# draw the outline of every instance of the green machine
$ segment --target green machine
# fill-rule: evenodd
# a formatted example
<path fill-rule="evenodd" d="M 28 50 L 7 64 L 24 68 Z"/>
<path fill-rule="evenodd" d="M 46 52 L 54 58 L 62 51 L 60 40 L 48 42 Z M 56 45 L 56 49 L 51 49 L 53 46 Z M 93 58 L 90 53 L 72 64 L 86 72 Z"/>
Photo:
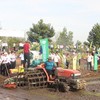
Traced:
<path fill-rule="evenodd" d="M 35 59 L 37 60 L 33 60 L 30 66 L 31 67 L 35 67 L 43 62 L 42 59 Z"/>

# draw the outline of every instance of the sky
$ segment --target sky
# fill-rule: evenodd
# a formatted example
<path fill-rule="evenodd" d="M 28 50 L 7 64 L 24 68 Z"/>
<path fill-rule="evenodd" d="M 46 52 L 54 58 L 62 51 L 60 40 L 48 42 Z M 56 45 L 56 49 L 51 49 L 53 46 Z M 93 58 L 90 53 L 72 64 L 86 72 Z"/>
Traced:
<path fill-rule="evenodd" d="M 56 35 L 63 30 L 64 26 L 66 28 L 68 32 L 71 31 L 73 32 L 73 39 L 75 43 L 78 40 L 82 42 L 86 41 L 89 34 L 89 33 L 95 24 L 98 23 L 100 24 L 100 0 L 0 0 L 0 27 L 1 25 L 2 29 L 11 30 L 16 30 L 25 32 L 29 30 L 32 26 L 33 22 L 35 24 L 37 24 L 40 19 L 43 19 L 44 23 L 49 24 L 55 29 Z M 18 35 L 22 34 L 24 33 L 21 33 Z"/>

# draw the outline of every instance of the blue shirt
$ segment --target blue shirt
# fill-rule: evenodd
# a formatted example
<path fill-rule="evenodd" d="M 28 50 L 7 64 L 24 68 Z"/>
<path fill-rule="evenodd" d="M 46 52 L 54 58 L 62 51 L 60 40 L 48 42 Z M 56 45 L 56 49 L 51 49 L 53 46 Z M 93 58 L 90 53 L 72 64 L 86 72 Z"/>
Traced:
<path fill-rule="evenodd" d="M 48 70 L 52 70 L 53 68 L 54 66 L 55 68 L 55 64 L 52 60 L 51 62 L 47 61 L 46 63 L 45 61 L 46 69 Z"/>

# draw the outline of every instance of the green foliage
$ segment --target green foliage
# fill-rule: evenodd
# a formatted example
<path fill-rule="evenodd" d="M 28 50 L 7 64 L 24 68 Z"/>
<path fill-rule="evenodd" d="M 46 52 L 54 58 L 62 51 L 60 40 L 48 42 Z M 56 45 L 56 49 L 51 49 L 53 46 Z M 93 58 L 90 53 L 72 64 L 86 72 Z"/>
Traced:
<path fill-rule="evenodd" d="M 53 28 L 50 24 L 45 24 L 41 18 L 40 22 L 39 20 L 37 24 L 33 24 L 32 28 L 30 28 L 30 30 L 26 33 L 28 34 L 28 38 L 31 42 L 36 41 L 40 42 L 39 41 L 39 39 L 48 38 L 50 38 L 54 36 L 55 34 L 55 32 Z"/>
<path fill-rule="evenodd" d="M 62 60 L 63 60 L 63 52 L 60 51 L 59 53 L 60 59 L 60 65 L 59 66 L 63 68 L 65 68 L 65 66 Z"/>
<path fill-rule="evenodd" d="M 82 53 L 82 59 L 87 59 L 87 53 Z"/>
<path fill-rule="evenodd" d="M 40 45 L 38 44 L 32 44 L 31 46 L 31 50 L 35 50 L 39 51 L 40 47 Z"/>
<path fill-rule="evenodd" d="M 56 44 L 52 45 L 55 46 L 53 48 L 53 52 L 59 51 L 58 50 L 58 48 Z"/>
<path fill-rule="evenodd" d="M 18 57 L 23 51 L 23 49 L 21 49 L 17 51 Z"/>
<path fill-rule="evenodd" d="M 76 45 L 76 49 L 79 53 L 80 52 L 82 51 L 82 45 L 81 41 L 77 40 Z"/>
<path fill-rule="evenodd" d="M 98 23 L 94 25 L 92 29 L 89 33 L 88 39 L 87 39 L 90 44 L 92 43 L 92 46 L 96 46 L 97 48 L 100 47 L 100 25 Z"/>
<path fill-rule="evenodd" d="M 70 30 L 68 33 L 66 28 L 65 27 L 61 33 L 60 31 L 60 36 L 58 38 L 56 42 L 58 45 L 63 45 L 65 48 L 66 46 L 69 47 L 73 45 L 73 34 Z"/>
<path fill-rule="evenodd" d="M 89 47 L 89 42 L 84 41 L 86 42 L 82 43 L 85 44 L 83 45 Z"/>

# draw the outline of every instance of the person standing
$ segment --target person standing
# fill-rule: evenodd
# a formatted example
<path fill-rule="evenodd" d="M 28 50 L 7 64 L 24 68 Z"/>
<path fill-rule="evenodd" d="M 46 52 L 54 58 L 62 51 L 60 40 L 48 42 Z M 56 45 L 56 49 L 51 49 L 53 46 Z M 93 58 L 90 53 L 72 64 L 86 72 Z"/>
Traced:
<path fill-rule="evenodd" d="M 17 58 L 14 51 L 11 51 L 10 60 L 11 58 L 11 67 L 13 70 L 16 66 L 16 58 Z"/>
<path fill-rule="evenodd" d="M 63 53 L 62 58 L 63 59 L 61 59 L 65 69 L 66 67 L 66 55 L 67 54 Z"/>
<path fill-rule="evenodd" d="M 66 55 L 66 68 L 68 69 L 70 66 L 69 67 L 70 63 L 70 57 L 69 53 L 67 54 Z"/>
<path fill-rule="evenodd" d="M 23 48 L 24 50 L 24 69 L 26 66 L 26 61 L 27 63 L 27 68 L 29 68 L 30 64 L 30 44 L 27 40 L 24 44 Z"/>
<path fill-rule="evenodd" d="M 10 58 L 8 57 L 8 53 L 6 52 L 2 54 L 1 59 L 2 60 L 1 67 L 1 74 L 5 76 L 8 76 L 9 75 L 10 63 Z"/>
<path fill-rule="evenodd" d="M 19 56 L 21 60 L 21 65 L 24 66 L 24 53 L 22 52 Z"/>
<path fill-rule="evenodd" d="M 48 56 L 51 57 L 54 62 L 54 60 L 55 53 L 54 52 L 50 52 L 52 53 Z"/>
<path fill-rule="evenodd" d="M 24 43 L 22 42 L 20 42 L 19 45 L 19 50 L 22 49 L 23 49 L 23 47 Z"/>
<path fill-rule="evenodd" d="M 59 57 L 58 52 L 56 52 L 54 56 L 54 62 L 56 63 L 57 67 L 59 67 L 60 55 Z"/>
<path fill-rule="evenodd" d="M 13 50 L 16 51 L 16 45 L 17 44 L 13 43 Z"/>
<path fill-rule="evenodd" d="M 89 53 L 87 59 L 87 69 L 93 70 L 92 69 L 92 63 L 93 57 L 91 53 Z"/>

